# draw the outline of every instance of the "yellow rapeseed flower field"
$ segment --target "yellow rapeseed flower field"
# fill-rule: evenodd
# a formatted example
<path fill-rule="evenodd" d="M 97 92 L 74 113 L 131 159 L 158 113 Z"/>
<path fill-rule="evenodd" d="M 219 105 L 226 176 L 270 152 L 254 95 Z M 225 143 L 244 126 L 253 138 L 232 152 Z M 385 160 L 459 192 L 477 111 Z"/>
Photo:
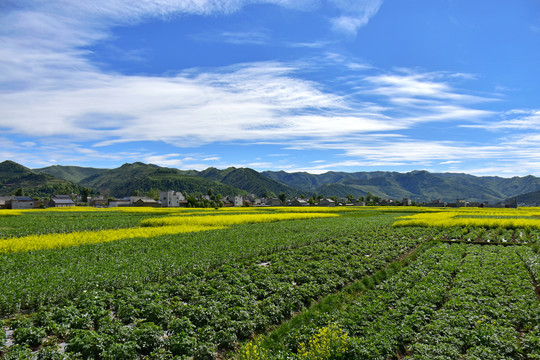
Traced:
<path fill-rule="evenodd" d="M 441 227 L 464 226 L 494 228 L 540 228 L 540 208 L 534 208 L 505 209 L 491 208 L 460 208 L 451 210 L 447 209 L 437 212 L 429 212 L 400 217 L 398 221 L 393 224 L 396 226 L 414 226 Z"/>
<path fill-rule="evenodd" d="M 153 227 L 160 226 L 185 225 L 210 226 L 226 226 L 250 223 L 260 223 L 287 220 L 292 220 L 309 219 L 325 217 L 335 217 L 339 216 L 338 214 L 316 213 L 263 213 L 261 214 L 246 214 L 198 216 L 174 216 L 159 218 L 154 218 L 143 220 L 141 223 L 142 226 L 149 226 Z"/>
<path fill-rule="evenodd" d="M 182 226 L 145 228 L 115 229 L 111 230 L 87 231 L 57 234 L 32 235 L 16 238 L 0 239 L 0 253 L 22 252 L 35 250 L 63 248 L 87 244 L 108 242 L 130 238 L 149 238 L 164 235 L 168 235 L 189 232 L 194 232 L 222 228 L 222 226 Z"/>
<path fill-rule="evenodd" d="M 5 216 L 15 216 L 22 215 L 22 211 L 12 210 L 0 210 L 0 217 Z"/>
<path fill-rule="evenodd" d="M 235 214 L 231 213 L 225 215 L 175 216 L 147 219 L 142 222 L 143 227 L 92 231 L 86 231 L 58 234 L 31 235 L 17 238 L 0 239 L 0 253 L 6 253 L 30 251 L 34 250 L 62 248 L 87 244 L 108 242 L 131 238 L 149 238 L 158 236 L 218 229 L 224 228 L 228 226 L 240 224 L 270 222 L 286 220 L 308 219 L 326 217 L 335 217 L 339 214 L 310 213 L 290 214 Z"/>

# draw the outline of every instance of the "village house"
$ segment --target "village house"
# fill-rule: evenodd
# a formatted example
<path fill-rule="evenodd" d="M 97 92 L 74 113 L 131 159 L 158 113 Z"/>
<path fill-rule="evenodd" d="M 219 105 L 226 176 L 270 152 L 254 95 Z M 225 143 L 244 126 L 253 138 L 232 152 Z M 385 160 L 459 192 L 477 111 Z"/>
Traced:
<path fill-rule="evenodd" d="M 322 206 L 332 207 L 336 206 L 336 205 L 335 201 L 331 199 L 325 198 L 320 200 L 319 205 Z"/>
<path fill-rule="evenodd" d="M 187 204 L 187 202 L 184 196 L 181 192 L 177 192 L 170 190 L 166 192 L 160 192 L 159 194 L 159 198 L 162 206 L 165 207 L 179 207 L 179 206 Z"/>
<path fill-rule="evenodd" d="M 457 199 L 456 203 L 456 207 L 465 207 L 469 206 L 469 202 L 467 200 L 463 199 Z"/>
<path fill-rule="evenodd" d="M 69 195 L 53 195 L 47 205 L 50 207 L 68 207 L 75 206 L 76 204 L 71 198 Z"/>
<path fill-rule="evenodd" d="M 291 203 L 292 206 L 308 206 L 309 204 L 306 200 L 299 198 L 295 198 Z"/>
<path fill-rule="evenodd" d="M 89 206 L 96 207 L 107 207 L 108 205 L 108 199 L 107 199 L 102 196 L 97 196 L 99 197 L 93 197 L 88 199 L 88 202 Z"/>
<path fill-rule="evenodd" d="M 280 206 L 281 204 L 281 200 L 278 198 L 270 198 L 266 200 L 266 205 L 271 206 Z"/>
<path fill-rule="evenodd" d="M 34 205 L 35 201 L 31 197 L 25 196 L 14 196 L 5 202 L 6 209 L 33 209 L 35 204 Z"/>
<path fill-rule="evenodd" d="M 115 200 L 110 200 L 108 203 L 108 207 L 116 207 L 131 206 L 131 203 L 129 199 L 113 199 Z"/>
<path fill-rule="evenodd" d="M 134 204 L 135 206 L 146 207 L 155 207 L 159 206 L 159 204 L 156 200 L 148 198 L 139 198 Z"/>
<path fill-rule="evenodd" d="M 264 205 L 263 200 L 259 198 L 254 198 L 251 203 L 255 206 L 259 206 Z"/>
<path fill-rule="evenodd" d="M 243 206 L 243 196 L 239 195 L 235 196 L 230 196 L 226 199 L 233 205 L 231 206 Z"/>
<path fill-rule="evenodd" d="M 442 199 L 437 199 L 435 200 L 434 200 L 429 203 L 424 204 L 421 206 L 430 207 L 446 207 L 447 203 L 440 200 Z"/>

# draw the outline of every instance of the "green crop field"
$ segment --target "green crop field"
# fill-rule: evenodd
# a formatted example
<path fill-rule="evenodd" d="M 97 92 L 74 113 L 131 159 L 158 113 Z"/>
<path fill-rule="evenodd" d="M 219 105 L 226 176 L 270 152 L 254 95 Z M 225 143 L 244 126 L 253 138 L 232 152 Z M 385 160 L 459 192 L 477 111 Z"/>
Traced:
<path fill-rule="evenodd" d="M 487 213 L 457 214 L 451 218 L 500 218 L 502 225 L 449 224 L 449 214 L 441 213 L 445 226 L 405 222 L 426 209 L 414 208 L 312 208 L 218 209 L 157 209 L 93 210 L 82 208 L 58 211 L 0 211 L 0 354 L 6 359 L 380 359 L 540 359 L 540 254 L 540 229 L 529 224 L 537 218 L 534 212 L 517 212 L 504 216 Z M 509 217 L 528 220 L 523 229 L 507 221 Z"/>

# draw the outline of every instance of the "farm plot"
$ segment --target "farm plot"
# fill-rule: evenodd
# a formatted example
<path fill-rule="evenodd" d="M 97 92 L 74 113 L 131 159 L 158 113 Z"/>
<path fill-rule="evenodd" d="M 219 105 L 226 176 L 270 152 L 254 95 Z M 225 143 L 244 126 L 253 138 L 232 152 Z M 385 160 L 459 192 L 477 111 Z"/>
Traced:
<path fill-rule="evenodd" d="M 4 239 L 0 240 L 0 253 L 7 253 L 60 248 L 114 241 L 133 238 L 152 238 L 158 236 L 218 229 L 237 224 L 266 223 L 287 220 L 297 220 L 340 216 L 336 214 L 318 213 L 290 213 L 288 214 L 235 214 L 208 216 L 178 216 L 163 218 L 152 218 L 141 221 L 142 227 L 122 229 L 91 231 L 79 231 L 61 234 L 28 235 L 23 237 Z"/>
<path fill-rule="evenodd" d="M 363 293 L 346 296 L 329 308 L 321 307 L 305 314 L 289 325 L 285 325 L 266 338 L 259 338 L 247 344 L 240 350 L 238 357 L 243 359 L 306 358 L 306 354 L 311 354 L 311 358 L 382 359 L 537 359 L 540 355 L 539 327 L 540 317 L 540 301 L 535 293 L 536 277 L 540 256 L 527 247 L 511 247 L 440 243 L 422 254 L 419 258 L 390 279 Z M 256 346 L 259 354 L 254 356 L 252 349 Z"/>
<path fill-rule="evenodd" d="M 393 215 L 355 217 L 352 211 L 350 216 L 256 224 L 234 225 L 226 229 L 114 241 L 57 249 L 0 254 L 0 262 L 5 275 L 1 278 L 0 310 L 4 318 L 3 327 L 8 334 L 9 342 L 3 350 L 5 358 L 26 358 L 33 350 L 45 358 L 75 357 L 111 359 L 193 357 L 197 359 L 214 358 L 250 336 L 282 321 L 320 297 L 340 289 L 345 285 L 375 272 L 424 241 L 429 230 L 416 228 L 391 228 Z"/>

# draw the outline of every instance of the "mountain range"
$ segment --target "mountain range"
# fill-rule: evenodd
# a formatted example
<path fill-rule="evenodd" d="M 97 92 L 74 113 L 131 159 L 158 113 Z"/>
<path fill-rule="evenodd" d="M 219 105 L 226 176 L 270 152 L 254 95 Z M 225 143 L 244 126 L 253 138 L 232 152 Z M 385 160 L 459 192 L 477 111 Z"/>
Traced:
<path fill-rule="evenodd" d="M 14 162 L 8 160 L 0 163 L 0 196 L 10 195 L 20 188 L 31 195 L 45 196 L 64 191 L 77 192 L 84 188 L 110 196 L 123 197 L 139 192 L 172 190 L 206 194 L 209 188 L 222 195 L 253 194 L 259 196 L 285 194 L 290 197 L 303 194 L 307 196 L 318 195 L 344 197 L 350 194 L 357 198 L 368 193 L 384 198 L 399 199 L 405 197 L 420 202 L 438 199 L 449 202 L 455 202 L 457 198 L 472 201 L 481 201 L 498 202 L 515 197 L 524 202 L 529 198 L 537 198 L 540 191 L 540 178 L 532 176 L 505 178 L 493 176 L 481 177 L 458 173 L 431 173 L 427 171 L 413 171 L 405 173 L 380 171 L 370 172 L 329 172 L 322 174 L 312 174 L 305 172 L 266 171 L 258 172 L 252 169 L 231 167 L 223 170 L 211 168 L 202 171 L 192 170 L 182 170 L 137 162 L 125 164 L 115 169 L 102 169 L 86 167 L 56 165 L 37 169 L 30 169 Z"/>

